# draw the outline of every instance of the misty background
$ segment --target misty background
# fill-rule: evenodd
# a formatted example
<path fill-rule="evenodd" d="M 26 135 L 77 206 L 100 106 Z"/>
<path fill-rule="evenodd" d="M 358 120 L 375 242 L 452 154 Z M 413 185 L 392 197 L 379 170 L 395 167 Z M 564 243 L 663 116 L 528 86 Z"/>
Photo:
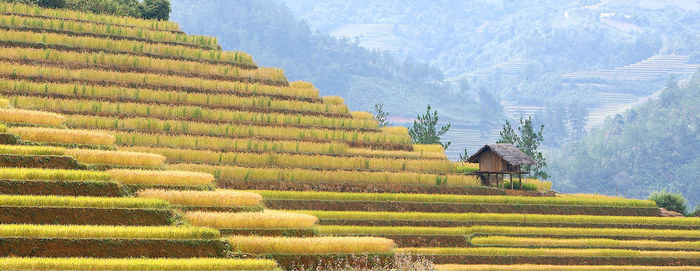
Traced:
<path fill-rule="evenodd" d="M 484 144 L 495 142 L 505 121 L 531 116 L 538 125 L 545 125 L 543 145 L 554 190 L 562 192 L 582 192 L 645 198 L 653 191 L 662 189 L 683 194 L 694 205 L 700 202 L 700 160 L 697 153 L 700 148 L 700 84 L 697 75 L 700 65 L 700 1 L 684 0 L 660 1 L 637 0 L 511 1 L 487 0 L 477 1 L 263 0 L 172 0 L 171 19 L 181 24 L 183 30 L 189 33 L 217 36 L 223 49 L 244 51 L 252 55 L 258 65 L 281 67 L 289 80 L 312 81 L 323 94 L 344 97 L 351 110 L 371 111 L 376 103 L 383 103 L 393 125 L 407 125 L 429 104 L 438 111 L 442 122 L 449 122 L 453 125 L 446 139 L 453 143 L 446 152 L 455 161 L 465 148 L 470 155 Z"/>

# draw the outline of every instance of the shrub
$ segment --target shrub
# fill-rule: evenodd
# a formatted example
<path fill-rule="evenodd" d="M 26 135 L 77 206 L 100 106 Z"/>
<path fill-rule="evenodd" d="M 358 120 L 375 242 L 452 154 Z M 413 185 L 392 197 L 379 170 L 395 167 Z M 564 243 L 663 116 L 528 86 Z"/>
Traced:
<path fill-rule="evenodd" d="M 686 204 L 686 200 L 680 192 L 676 194 L 668 192 L 665 189 L 660 191 L 655 191 L 650 194 L 649 199 L 655 202 L 658 207 L 663 208 L 667 210 L 677 212 L 682 214 L 686 214 L 687 210 Z"/>

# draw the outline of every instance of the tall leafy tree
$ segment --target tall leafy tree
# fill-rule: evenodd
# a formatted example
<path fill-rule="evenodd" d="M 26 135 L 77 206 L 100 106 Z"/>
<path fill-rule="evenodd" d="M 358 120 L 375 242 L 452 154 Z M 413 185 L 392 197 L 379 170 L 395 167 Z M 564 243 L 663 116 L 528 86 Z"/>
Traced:
<path fill-rule="evenodd" d="M 538 178 L 546 179 L 550 176 L 543 170 L 546 166 L 546 159 L 542 153 L 538 149 L 543 140 L 543 133 L 544 125 L 540 125 L 539 130 L 533 127 L 532 117 L 528 117 L 525 121 L 521 117 L 519 127 L 517 128 L 518 132 L 515 131 L 507 120 L 500 134 L 501 138 L 497 143 L 510 143 L 515 145 L 520 150 L 535 160 L 539 164 L 530 166 L 530 165 L 523 166 L 523 170 L 529 171 L 531 176 Z"/>
<path fill-rule="evenodd" d="M 431 106 L 428 104 L 426 112 L 424 115 L 418 115 L 416 120 L 414 120 L 413 126 L 409 130 L 409 135 L 411 136 L 413 144 L 441 144 L 445 150 L 452 143 L 448 141 L 444 143 L 440 141 L 441 137 L 450 129 L 451 124 L 449 123 L 443 126 L 438 130 L 437 125 L 439 119 L 437 110 L 431 112 Z"/>
<path fill-rule="evenodd" d="M 389 112 L 384 111 L 383 106 L 385 105 L 382 103 L 378 103 L 374 105 L 375 111 L 374 109 L 375 113 L 374 117 L 378 122 L 378 127 L 382 128 L 391 125 L 388 121 Z"/>
<path fill-rule="evenodd" d="M 144 0 L 143 5 L 143 13 L 142 18 L 147 19 L 168 20 L 171 9 L 169 0 Z"/>

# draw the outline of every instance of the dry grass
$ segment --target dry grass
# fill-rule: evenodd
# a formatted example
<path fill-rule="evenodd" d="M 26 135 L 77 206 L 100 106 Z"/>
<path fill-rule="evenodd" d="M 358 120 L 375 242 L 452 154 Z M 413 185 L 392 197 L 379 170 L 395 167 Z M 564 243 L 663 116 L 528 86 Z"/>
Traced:
<path fill-rule="evenodd" d="M 340 105 L 344 104 L 344 100 L 342 97 L 334 96 L 323 96 L 322 99 L 324 104 L 327 104 Z"/>
<path fill-rule="evenodd" d="M 0 224 L 0 237 L 7 237 L 51 238 L 106 238 L 110 239 L 123 238 L 154 239 L 212 239 L 219 238 L 220 235 L 218 231 L 210 228 L 192 227 L 154 226 L 106 226 L 102 225 L 98 226 L 76 225 L 41 225 L 19 224 Z"/>
<path fill-rule="evenodd" d="M 413 145 L 414 151 L 425 152 L 440 152 L 444 153 L 444 149 L 441 145 L 437 144 L 415 144 Z"/>
<path fill-rule="evenodd" d="M 75 144 L 98 145 L 112 145 L 115 141 L 115 137 L 109 134 L 101 132 L 88 130 L 65 129 L 30 127 L 12 127 L 7 129 L 11 133 L 19 135 L 23 139 L 38 142 L 45 142 L 58 143 Z"/>
<path fill-rule="evenodd" d="M 347 150 L 347 154 L 366 156 L 375 157 L 396 158 L 415 159 L 446 159 L 446 156 L 444 152 L 432 152 L 410 151 L 399 151 L 381 150 L 377 150 L 362 148 L 351 148 Z"/>
<path fill-rule="evenodd" d="M 581 215 L 558 215 L 526 214 L 512 213 L 508 214 L 488 213 L 444 213 L 422 212 L 374 212 L 352 211 L 330 211 L 300 210 L 295 212 L 304 213 L 316 216 L 322 219 L 341 219 L 364 220 L 402 220 L 425 221 L 437 221 L 494 222 L 549 223 L 574 223 L 578 224 L 583 223 L 608 224 L 627 224 L 633 227 L 637 224 L 658 225 L 700 225 L 700 217 L 685 217 L 681 218 L 673 217 L 651 217 L 629 216 L 603 216 Z M 331 197 L 326 200 L 333 200 Z"/>
<path fill-rule="evenodd" d="M 498 236 L 487 236 L 485 237 L 471 237 L 470 243 L 477 246 L 496 246 L 519 247 L 564 247 L 587 248 L 606 248 L 627 249 L 652 248 L 657 249 L 670 248 L 694 250 L 700 250 L 700 241 L 680 241 L 674 242 L 650 240 L 622 240 L 595 238 L 585 239 L 575 239 L 537 238 Z"/>
<path fill-rule="evenodd" d="M 38 125 L 55 126 L 62 126 L 66 119 L 64 116 L 54 113 L 38 111 L 17 109 L 4 108 L 0 108 L 0 121 L 6 122 L 19 123 L 25 123 Z"/>
<path fill-rule="evenodd" d="M 605 265 L 588 266 L 580 265 L 563 266 L 551 265 L 533 265 L 529 264 L 515 265 L 467 265 L 449 264 L 447 265 L 436 265 L 437 270 L 444 271 L 528 271 L 532 270 L 553 271 L 633 271 L 687 271 L 695 271 L 700 270 L 700 267 L 684 266 L 627 266 Z"/>
<path fill-rule="evenodd" d="M 302 191 L 255 191 L 266 198 L 277 199 L 305 199 L 338 200 L 385 201 L 418 202 L 453 203 L 476 203 L 499 204 L 530 204 L 553 205 L 572 205 L 595 206 L 617 206 L 640 207 L 654 207 L 657 205 L 652 201 L 647 200 L 625 199 L 597 199 L 575 198 L 545 197 L 500 196 L 462 195 L 432 194 L 413 194 L 391 193 L 362 193 L 340 192 Z"/>
<path fill-rule="evenodd" d="M 209 174 L 184 171 L 161 171 L 139 170 L 113 169 L 108 171 L 113 180 L 117 181 L 124 184 L 162 185 L 182 185 L 186 186 L 199 185 L 211 185 L 214 180 L 213 176 Z"/>
<path fill-rule="evenodd" d="M 232 207 L 249 206 L 256 206 L 261 204 L 263 198 L 259 195 L 254 193 L 230 190 L 198 191 L 187 191 L 152 189 L 148 189 L 137 192 L 137 197 L 151 198 L 165 200 L 175 205 L 190 206 Z"/>
<path fill-rule="evenodd" d="M 454 172 L 451 162 L 447 160 L 433 160 L 374 158 L 339 156 L 272 153 L 228 152 L 220 152 L 204 150 L 193 150 L 166 148 L 136 147 L 127 147 L 126 150 L 142 152 L 158 153 L 164 155 L 170 163 L 180 162 L 218 164 L 259 167 L 272 167 L 318 169 L 370 170 L 383 170 L 400 171 L 446 173 Z"/>
<path fill-rule="evenodd" d="M 162 119 L 183 120 L 191 120 L 203 122 L 225 122 L 256 123 L 281 126 L 307 126 L 337 128 L 352 128 L 377 129 L 377 121 L 348 118 L 319 116 L 300 114 L 270 113 L 256 112 L 241 110 L 213 109 L 196 106 L 178 106 L 163 104 L 153 104 L 118 102 L 110 102 L 90 100 L 70 99 L 62 99 L 32 96 L 14 96 L 11 101 L 19 108 L 44 110 L 87 115 L 100 113 L 106 115 L 122 116 L 126 117 L 130 116 L 149 117 Z"/>
<path fill-rule="evenodd" d="M 212 107 L 248 107 L 264 110 L 273 109 L 290 110 L 300 112 L 339 113 L 344 114 L 348 112 L 347 105 L 336 105 L 285 99 L 275 99 L 268 96 L 244 96 L 228 94 L 219 94 L 173 91 L 160 90 L 141 88 L 131 88 L 108 86 L 88 85 L 76 83 L 38 83 L 26 80 L 20 80 L 0 79 L 0 92 L 10 95 L 25 95 L 29 94 L 54 95 L 60 95 L 70 98 L 76 98 L 96 100 L 117 99 L 124 101 L 150 103 Z"/>
<path fill-rule="evenodd" d="M 28 31 L 4 30 L 0 30 L 0 41 L 13 42 L 42 45 L 64 46 L 70 48 L 87 48 L 99 50 L 103 50 L 114 53 L 132 53 L 140 55 L 156 55 L 162 57 L 176 57 L 191 60 L 196 60 L 211 61 L 234 64 L 238 64 L 255 65 L 251 56 L 241 52 L 237 52 L 213 50 L 204 50 L 187 46 L 151 43 L 131 40 L 118 40 L 92 37 L 88 36 L 70 36 L 62 34 L 52 33 L 39 33 Z"/>
<path fill-rule="evenodd" d="M 226 239 L 230 244 L 234 252 L 250 254 L 328 254 L 351 253 L 380 253 L 392 251 L 394 243 L 391 239 L 368 237 L 306 237 L 302 238 L 290 237 L 261 237 L 239 236 L 233 236 Z"/>
<path fill-rule="evenodd" d="M 11 257 L 9 258 L 0 258 L 0 269 L 7 270 L 78 270 L 82 271 L 113 270 L 193 270 L 201 271 L 226 270 L 257 271 L 275 271 L 279 270 L 274 260 L 262 259 L 235 259 L 213 258 L 198 258 L 186 259 L 164 258 L 138 259 L 134 258 L 124 259 L 98 258 L 35 258 Z"/>
<path fill-rule="evenodd" d="M 292 182 L 315 183 L 344 183 L 351 184 L 355 183 L 366 184 L 388 184 L 434 186 L 463 187 L 464 186 L 480 186 L 481 184 L 479 180 L 473 176 L 457 175 L 445 175 L 425 173 L 409 172 L 371 172 L 336 170 L 312 170 L 291 168 L 287 169 L 273 168 L 251 168 L 232 166 L 217 166 L 197 164 L 177 164 L 173 165 L 169 165 L 168 168 L 183 170 L 190 170 L 210 173 L 219 179 L 245 181 L 274 182 L 287 181 Z"/>
<path fill-rule="evenodd" d="M 356 119 L 365 119 L 367 120 L 374 119 L 374 117 L 371 113 L 363 111 L 354 111 L 350 112 L 351 116 Z"/>
<path fill-rule="evenodd" d="M 37 80 L 43 78 L 50 81 L 65 79 L 75 80 L 97 84 L 122 84 L 137 85 L 146 83 L 156 88 L 164 88 L 173 87 L 207 93 L 224 93 L 246 95 L 275 95 L 293 98 L 318 98 L 317 89 L 307 89 L 279 86 L 274 86 L 255 83 L 249 83 L 234 81 L 215 80 L 172 75 L 132 72 L 125 72 L 96 69 L 71 69 L 49 66 L 38 66 L 0 62 L 0 74 L 5 77 L 20 76 Z M 0 27 L 2 18 L 0 14 Z"/>
<path fill-rule="evenodd" d="M 270 80 L 280 82 L 285 82 L 286 80 L 283 70 L 276 68 L 269 68 L 265 67 L 256 69 L 246 69 L 231 65 L 205 63 L 201 62 L 167 59 L 162 59 L 142 56 L 123 54 L 110 54 L 102 52 L 79 52 L 63 51 L 51 49 L 34 49 L 32 48 L 4 47 L 0 49 L 0 55 L 7 59 L 22 60 L 49 61 L 82 64 L 97 64 L 107 66 L 117 66 L 137 68 L 163 73 L 167 73 L 173 71 L 188 73 L 212 75 L 224 77 L 230 80 L 236 80 L 242 78 L 248 78 Z"/>
<path fill-rule="evenodd" d="M 102 164 L 128 166 L 146 166 L 150 167 L 155 166 L 161 166 L 167 158 L 159 154 L 155 154 L 138 152 L 116 151 L 89 150 L 83 149 L 67 149 L 65 153 L 70 156 L 75 157 L 79 162 L 93 164 Z"/>
<path fill-rule="evenodd" d="M 223 124 L 178 120 L 165 120 L 154 118 L 146 118 L 136 117 L 132 118 L 106 117 L 86 115 L 71 115 L 66 122 L 66 126 L 77 128 L 94 129 L 126 130 L 139 132 L 172 133 L 211 136 L 218 136 L 230 138 L 248 138 L 278 140 L 293 140 L 319 142 L 342 142 L 410 144 L 410 136 L 406 134 L 398 134 L 375 132 L 349 131 L 345 130 L 303 127 L 254 125 L 234 124 Z"/>
<path fill-rule="evenodd" d="M 258 140 L 247 138 L 228 138 L 199 136 L 177 135 L 155 134 L 128 132 L 114 132 L 116 139 L 116 144 L 123 146 L 143 146 L 194 149 L 201 149 L 221 151 L 274 152 L 305 153 L 330 154 L 343 154 L 348 148 L 346 144 L 333 142 L 329 143 L 323 143 L 299 141 L 279 140 Z"/>
<path fill-rule="evenodd" d="M 240 229 L 296 229 L 309 228 L 313 227 L 318 220 L 316 217 L 309 215 L 267 210 L 263 212 L 186 212 L 183 217 L 189 224 L 194 226 L 209 227 L 221 229 L 229 229 L 233 228 Z"/>
<path fill-rule="evenodd" d="M 167 31 L 152 30 L 141 28 L 135 28 L 127 26 L 109 25 L 84 21 L 75 21 L 51 18 L 31 17 L 12 15 L 2 15 L 0 18 L 0 25 L 10 28 L 15 28 L 19 27 L 60 31 L 69 31 L 75 34 L 97 34 L 140 39 L 146 39 L 155 42 L 159 42 L 197 45 L 210 49 L 217 49 L 218 44 L 215 37 L 192 35 Z"/>
<path fill-rule="evenodd" d="M 77 11 L 66 9 L 55 9 L 41 8 L 34 5 L 29 5 L 17 3 L 12 3 L 0 2 L 0 12 L 5 13 L 10 13 L 57 18 L 79 20 L 84 20 L 108 24 L 113 24 L 124 25 L 149 29 L 169 31 L 178 31 L 179 27 L 176 22 L 170 21 L 146 20 L 132 17 L 108 15 Z"/>

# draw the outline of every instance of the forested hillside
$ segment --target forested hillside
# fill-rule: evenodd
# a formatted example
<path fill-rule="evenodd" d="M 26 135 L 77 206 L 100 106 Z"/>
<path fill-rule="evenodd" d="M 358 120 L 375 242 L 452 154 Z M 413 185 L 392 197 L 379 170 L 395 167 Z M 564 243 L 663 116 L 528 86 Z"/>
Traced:
<path fill-rule="evenodd" d="M 678 87 L 671 82 L 657 99 L 608 120 L 603 127 L 595 130 L 575 144 L 568 146 L 562 151 L 565 155 L 558 160 L 553 160 L 551 164 L 554 175 L 558 177 L 554 187 L 563 191 L 618 194 L 628 197 L 645 198 L 650 192 L 664 188 L 673 192 L 682 192 L 693 204 L 700 203 L 700 159 L 697 154 L 700 149 L 700 80 L 697 76 L 685 87 Z"/>

